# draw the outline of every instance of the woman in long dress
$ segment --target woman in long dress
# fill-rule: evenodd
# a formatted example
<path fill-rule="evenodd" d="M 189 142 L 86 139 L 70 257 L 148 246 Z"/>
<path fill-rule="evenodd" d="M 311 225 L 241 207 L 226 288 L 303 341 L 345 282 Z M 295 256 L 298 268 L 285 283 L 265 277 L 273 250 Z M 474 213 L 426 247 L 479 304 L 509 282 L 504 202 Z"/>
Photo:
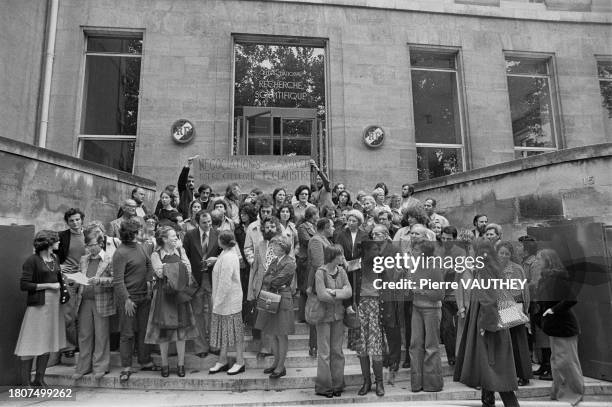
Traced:
<path fill-rule="evenodd" d="M 183 298 L 175 293 L 168 293 L 166 288 L 175 280 L 180 287 L 180 281 L 191 282 L 191 266 L 174 229 L 168 226 L 164 226 L 157 230 L 156 237 L 158 248 L 151 256 L 151 263 L 155 274 L 158 279 L 155 288 L 145 338 L 145 343 L 159 345 L 162 360 L 161 373 L 162 377 L 169 377 L 168 351 L 170 342 L 175 342 L 178 356 L 178 363 L 177 374 L 180 378 L 185 376 L 184 360 L 185 356 L 185 342 L 198 336 L 194 315 L 188 298 Z"/>
<path fill-rule="evenodd" d="M 21 358 L 21 382 L 22 386 L 46 387 L 44 377 L 50 353 L 57 352 L 66 346 L 66 342 L 63 313 L 60 312 L 60 304 L 67 301 L 67 293 L 60 282 L 62 277 L 58 260 L 52 251 L 58 249 L 59 241 L 57 233 L 49 230 L 41 230 L 35 236 L 33 244 L 36 253 L 26 259 L 22 267 L 23 271 L 20 283 L 21 291 L 28 291 L 27 306 L 14 354 Z M 35 380 L 31 382 L 31 371 L 34 357 L 36 357 L 36 373 Z"/>

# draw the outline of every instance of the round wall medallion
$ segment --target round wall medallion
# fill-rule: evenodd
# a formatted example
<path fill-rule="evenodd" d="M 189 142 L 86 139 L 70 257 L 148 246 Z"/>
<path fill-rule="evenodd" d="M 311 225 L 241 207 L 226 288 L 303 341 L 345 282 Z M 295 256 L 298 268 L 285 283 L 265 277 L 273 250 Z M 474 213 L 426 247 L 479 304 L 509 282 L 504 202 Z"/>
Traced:
<path fill-rule="evenodd" d="M 195 134 L 195 129 L 192 123 L 188 120 L 183 119 L 179 119 L 172 124 L 171 130 L 171 134 L 172 138 L 176 143 L 183 144 L 190 142 L 194 138 Z"/>
<path fill-rule="evenodd" d="M 368 147 L 372 148 L 376 148 L 382 146 L 384 142 L 385 136 L 385 132 L 382 127 L 375 125 L 367 127 L 364 131 L 363 136 L 363 141 Z"/>

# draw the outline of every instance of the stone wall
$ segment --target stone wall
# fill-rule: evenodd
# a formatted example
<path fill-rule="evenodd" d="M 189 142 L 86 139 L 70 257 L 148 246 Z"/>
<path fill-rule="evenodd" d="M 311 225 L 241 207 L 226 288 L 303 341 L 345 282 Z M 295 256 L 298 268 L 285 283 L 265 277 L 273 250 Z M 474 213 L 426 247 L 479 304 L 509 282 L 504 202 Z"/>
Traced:
<path fill-rule="evenodd" d="M 468 169 L 478 168 L 512 160 L 514 156 L 507 84 L 503 50 L 554 53 L 560 101 L 563 146 L 574 147 L 610 141 L 612 135 L 605 133 L 594 55 L 612 55 L 612 14 L 550 10 L 543 4 L 504 0 L 494 7 L 445 1 L 417 0 L 250 1 L 238 0 L 153 0 L 145 2 L 138 0 L 62 0 L 60 6 L 47 148 L 69 155 L 76 155 L 82 98 L 84 63 L 83 56 L 85 30 L 135 29 L 144 32 L 138 131 L 134 174 L 158 181 L 158 185 L 174 184 L 186 158 L 195 154 L 226 155 L 230 152 L 232 77 L 232 33 L 323 38 L 328 39 L 328 135 L 331 142 L 330 157 L 332 181 L 346 183 L 351 190 L 370 189 L 378 180 L 384 180 L 395 190 L 404 182 L 417 180 L 411 84 L 409 66 L 408 44 L 455 47 L 460 50 L 465 107 L 466 144 Z M 172 142 L 169 132 L 170 125 L 178 118 L 190 119 L 196 126 L 196 139 L 188 145 L 178 145 Z M 386 144 L 375 151 L 365 147 L 360 139 L 364 128 L 373 124 L 381 125 L 387 132 Z"/>
<path fill-rule="evenodd" d="M 0 5 L 0 23 L 2 30 L 0 37 L 0 87 L 2 93 L 2 102 L 0 102 L 0 125 L 4 134 L 8 137 L 19 141 L 34 144 L 37 128 L 37 118 L 38 96 L 41 77 L 47 2 L 40 0 L 3 0 Z"/>
<path fill-rule="evenodd" d="M 568 220 L 587 220 L 612 225 L 612 142 L 544 154 L 524 159 L 492 166 L 416 184 L 416 197 L 423 200 L 430 196 L 436 199 L 439 211 L 454 225 L 472 228 L 471 222 L 476 213 L 488 214 L 489 221 L 503 225 L 504 239 L 515 240 L 525 233 L 527 226 L 554 224 Z"/>
<path fill-rule="evenodd" d="M 79 159 L 0 137 L 0 215 L 0 225 L 35 225 L 36 230 L 44 228 L 59 230 L 66 228 L 63 218 L 64 212 L 71 207 L 80 208 L 85 214 L 85 222 L 98 219 L 106 225 L 115 218 L 121 201 L 129 197 L 135 185 L 144 188 L 147 194 L 145 205 L 149 208 L 154 208 L 156 202 L 155 183 L 146 179 L 117 171 Z"/>

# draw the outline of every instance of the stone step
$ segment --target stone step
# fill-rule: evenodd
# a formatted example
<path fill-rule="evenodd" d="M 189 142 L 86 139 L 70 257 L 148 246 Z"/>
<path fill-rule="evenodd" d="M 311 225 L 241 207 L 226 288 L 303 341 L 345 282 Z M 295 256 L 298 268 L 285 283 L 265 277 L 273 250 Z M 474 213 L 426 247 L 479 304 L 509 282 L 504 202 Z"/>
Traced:
<path fill-rule="evenodd" d="M 74 366 L 57 365 L 47 369 L 45 380 L 49 385 L 62 386 L 137 389 L 207 390 L 232 391 L 263 390 L 309 389 L 314 388 L 317 367 L 287 368 L 287 375 L 279 379 L 271 379 L 259 369 L 247 369 L 245 373 L 233 376 L 228 375 L 222 372 L 214 375 L 209 375 L 207 371 L 196 369 L 187 369 L 187 377 L 181 378 L 176 375 L 176 368 L 172 365 L 170 377 L 166 378 L 161 377 L 160 372 L 135 371 L 126 385 L 119 382 L 121 368 L 113 367 L 110 373 L 97 382 L 91 374 L 75 381 L 71 377 L 74 372 Z M 362 381 L 360 367 L 356 365 L 346 365 L 345 370 L 345 381 L 347 386 L 358 386 Z M 385 383 L 392 379 L 396 384 L 410 381 L 410 369 L 401 369 L 395 373 L 391 373 L 388 369 L 384 369 Z M 444 364 L 443 368 L 445 376 L 451 376 L 453 367 Z"/>
<path fill-rule="evenodd" d="M 316 358 L 310 357 L 308 350 L 290 350 L 287 354 L 285 366 L 293 368 L 312 367 L 316 366 Z M 185 365 L 186 369 L 192 369 L 207 370 L 213 366 L 217 360 L 217 356 L 210 354 L 204 358 L 200 358 L 192 354 L 187 353 L 185 356 Z M 255 368 L 264 369 L 270 366 L 273 362 L 273 357 L 271 356 L 264 358 L 258 358 L 256 352 L 250 352 L 246 351 L 244 355 L 246 366 L 248 368 Z M 357 354 L 353 350 L 344 349 L 345 361 L 345 365 L 359 365 L 359 360 Z M 111 352 L 111 366 L 120 367 L 121 365 L 120 356 L 118 352 Z M 161 365 L 161 356 L 157 354 L 153 354 L 153 359 L 155 363 Z M 441 352 L 443 364 L 447 364 L 447 359 L 442 347 Z M 170 365 L 176 364 L 176 356 L 170 356 Z M 228 355 L 231 359 L 235 359 L 235 352 L 229 352 Z M 402 351 L 402 363 L 405 359 L 405 351 Z M 136 359 L 134 359 L 134 366 L 137 365 Z"/>
<path fill-rule="evenodd" d="M 288 336 L 289 340 L 288 347 L 289 350 L 303 350 L 309 348 L 309 334 L 307 333 L 305 334 L 296 334 Z M 259 350 L 255 348 L 253 336 L 249 335 L 245 335 L 244 338 L 245 346 L 245 350 L 250 351 L 254 351 Z M 345 333 L 344 343 L 348 342 L 347 341 L 347 337 Z"/>
<path fill-rule="evenodd" d="M 294 334 L 301 335 L 308 335 L 310 326 L 306 323 L 295 322 L 294 327 L 295 325 L 295 330 Z M 250 336 L 251 334 L 252 329 L 251 327 L 245 326 L 244 331 L 245 335 Z"/>
<path fill-rule="evenodd" d="M 422 392 L 412 393 L 408 381 L 399 382 L 394 385 L 385 384 L 386 393 L 384 397 L 378 397 L 372 392 L 365 396 L 356 396 L 359 386 L 348 386 L 340 397 L 329 399 L 314 395 L 314 388 L 275 391 L 255 390 L 246 392 L 191 390 L 180 390 L 168 391 L 164 389 L 92 388 L 80 387 L 73 390 L 80 405 L 111 406 L 115 407 L 152 406 L 187 406 L 206 405 L 210 407 L 235 406 L 244 407 L 306 405 L 324 405 L 348 406 L 364 403 L 379 407 L 411 405 L 415 406 L 448 407 L 477 407 L 481 405 L 479 391 L 455 382 L 450 378 L 445 378 L 442 392 L 432 393 Z M 551 382 L 532 380 L 528 386 L 518 388 L 517 396 L 522 407 L 570 407 L 569 403 L 549 400 Z M 612 398 L 612 383 L 585 377 L 585 400 L 579 404 L 585 407 L 610 407 Z M 8 392 L 2 392 L 0 396 L 0 405 L 32 405 L 32 401 L 26 400 L 22 403 L 10 398 Z M 43 405 L 59 405 L 57 400 L 49 403 L 37 402 Z M 497 405 L 502 405 L 498 395 Z M 71 402 L 59 403 L 68 406 Z M 130 380 L 137 378 L 135 374 Z"/>

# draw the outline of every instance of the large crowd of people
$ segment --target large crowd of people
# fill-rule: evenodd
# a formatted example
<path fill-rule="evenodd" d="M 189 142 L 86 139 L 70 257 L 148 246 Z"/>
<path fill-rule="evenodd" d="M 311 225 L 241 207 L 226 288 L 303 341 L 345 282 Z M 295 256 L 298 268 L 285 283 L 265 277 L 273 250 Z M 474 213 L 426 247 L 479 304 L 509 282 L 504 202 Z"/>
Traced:
<path fill-rule="evenodd" d="M 65 213 L 66 231 L 42 230 L 35 234 L 33 255 L 24 262 L 21 289 L 27 292 L 27 308 L 15 352 L 22 360 L 22 385 L 45 386 L 44 376 L 50 353 L 61 352 L 68 359 L 80 352 L 73 379 L 92 374 L 98 380 L 110 371 L 110 349 L 118 347 L 121 357 L 120 382 L 128 382 L 133 371 L 133 357 L 136 353 L 140 370 L 160 371 L 161 376 L 169 377 L 169 344 L 176 344 L 177 360 L 176 375 L 184 378 L 186 347 L 201 359 L 212 353 L 218 356 L 208 373 L 235 375 L 244 372 L 245 325 L 250 327 L 258 358 L 273 357 L 273 362 L 262 372 L 274 380 L 285 376 L 289 338 L 298 322 L 313 320 L 310 299 L 321 311 L 310 325 L 309 355 L 317 360 L 316 394 L 331 398 L 344 392 L 344 348 L 357 351 L 364 381 L 357 394 L 365 395 L 373 389 L 378 396 L 384 396 L 383 368 L 392 373 L 410 367 L 411 391 L 437 392 L 443 390 L 443 363 L 454 366 L 454 379 L 482 391 L 482 404 L 491 407 L 498 391 L 505 406 L 517 406 L 516 388 L 528 385 L 533 375 L 553 382 L 551 398 L 578 402 L 585 390 L 577 352 L 578 323 L 571 309 L 576 302 L 566 269 L 555 251 L 541 247 L 530 235 L 513 244 L 504 239 L 501 225 L 490 222 L 486 214 L 475 214 L 471 225 L 453 224 L 438 212 L 436 199 L 416 200 L 411 184 L 403 184 L 400 194 L 392 194 L 382 181 L 369 191 L 350 191 L 348 184 L 335 184 L 311 161 L 316 178 L 315 186 L 302 185 L 292 192 L 280 186 L 270 192 L 255 188 L 245 195 L 236 182 L 217 192 L 205 183 L 196 188 L 190 159 L 180 173 L 178 184 L 165 187 L 153 211 L 144 206 L 144 190 L 135 188 L 107 229 L 97 220 L 87 222 L 83 211 L 72 208 Z M 504 329 L 498 321 L 501 290 L 454 288 L 376 289 L 375 279 L 387 282 L 424 278 L 439 282 L 457 282 L 473 279 L 527 279 L 526 288 L 507 292 L 529 318 L 529 322 Z M 409 273 L 392 267 L 376 274 L 371 263 L 373 249 L 377 255 L 482 256 L 484 268 L 418 268 Z M 156 350 L 161 354 L 161 365 L 154 364 L 151 353 Z M 34 357 L 36 361 L 36 379 L 30 380 Z M 534 360 L 541 365 L 537 371 L 530 370 Z M 445 363 L 440 353 L 441 340 L 446 354 Z M 406 353 L 402 364 L 402 344 Z"/>

